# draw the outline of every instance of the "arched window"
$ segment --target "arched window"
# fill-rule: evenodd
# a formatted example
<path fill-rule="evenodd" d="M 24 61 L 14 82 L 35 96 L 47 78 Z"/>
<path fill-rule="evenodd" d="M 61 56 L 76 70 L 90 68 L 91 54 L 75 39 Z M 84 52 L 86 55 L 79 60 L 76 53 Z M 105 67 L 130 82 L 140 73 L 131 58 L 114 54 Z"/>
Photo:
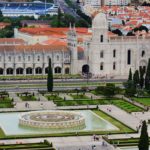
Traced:
<path fill-rule="evenodd" d="M 116 55 L 116 50 L 114 48 L 113 52 L 113 56 L 115 59 Z"/>
<path fill-rule="evenodd" d="M 7 75 L 12 75 L 13 73 L 13 69 L 12 68 L 8 68 L 6 72 L 7 72 Z"/>
<path fill-rule="evenodd" d="M 127 64 L 130 65 L 131 63 L 131 52 L 130 48 L 127 52 Z"/>
<path fill-rule="evenodd" d="M 116 62 L 113 62 L 113 70 L 116 70 Z"/>
<path fill-rule="evenodd" d="M 102 44 L 103 40 L 103 35 L 100 35 L 100 41 Z"/>
<path fill-rule="evenodd" d="M 42 68 L 38 67 L 35 69 L 35 73 L 38 74 L 42 74 Z"/>
<path fill-rule="evenodd" d="M 45 74 L 48 74 L 48 67 L 46 67 L 45 70 Z"/>
<path fill-rule="evenodd" d="M 37 61 L 40 61 L 40 56 L 38 56 L 37 59 Z"/>
<path fill-rule="evenodd" d="M 104 52 L 102 50 L 100 53 L 100 58 L 104 58 Z"/>
<path fill-rule="evenodd" d="M 31 56 L 28 56 L 28 61 L 32 60 L 31 59 Z"/>
<path fill-rule="evenodd" d="M 59 55 L 57 55 L 56 59 L 57 57 L 57 61 L 59 61 Z"/>
<path fill-rule="evenodd" d="M 65 74 L 69 74 L 70 73 L 70 69 L 69 68 L 65 68 Z"/>
<path fill-rule="evenodd" d="M 3 70 L 4 69 L 0 68 L 0 75 L 3 75 Z"/>
<path fill-rule="evenodd" d="M 21 56 L 18 56 L 18 60 L 20 63 L 21 59 Z"/>
<path fill-rule="evenodd" d="M 102 61 L 100 64 L 100 70 L 104 70 L 104 63 Z"/>
<path fill-rule="evenodd" d="M 9 63 L 11 60 L 11 56 L 9 56 L 8 59 Z"/>
<path fill-rule="evenodd" d="M 23 68 L 17 68 L 16 71 L 17 76 L 19 74 L 23 74 Z"/>
<path fill-rule="evenodd" d="M 27 69 L 26 67 L 26 74 L 32 74 L 32 68 L 28 67 Z"/>
<path fill-rule="evenodd" d="M 146 56 L 145 55 L 145 51 L 143 50 L 141 54 L 142 57 Z"/>
<path fill-rule="evenodd" d="M 55 73 L 58 74 L 62 73 L 61 72 L 61 67 L 56 67 L 55 69 Z"/>

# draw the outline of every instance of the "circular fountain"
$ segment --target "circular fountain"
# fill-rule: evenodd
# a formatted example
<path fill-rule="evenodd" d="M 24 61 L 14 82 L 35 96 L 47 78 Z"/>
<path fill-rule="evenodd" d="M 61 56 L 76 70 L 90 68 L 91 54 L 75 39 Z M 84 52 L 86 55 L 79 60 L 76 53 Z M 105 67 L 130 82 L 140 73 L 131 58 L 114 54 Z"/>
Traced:
<path fill-rule="evenodd" d="M 45 128 L 57 129 L 70 128 L 81 127 L 85 126 L 85 118 L 79 113 L 71 111 L 35 111 L 31 112 L 23 113 L 19 118 L 19 125 L 27 126 L 28 127 Z"/>

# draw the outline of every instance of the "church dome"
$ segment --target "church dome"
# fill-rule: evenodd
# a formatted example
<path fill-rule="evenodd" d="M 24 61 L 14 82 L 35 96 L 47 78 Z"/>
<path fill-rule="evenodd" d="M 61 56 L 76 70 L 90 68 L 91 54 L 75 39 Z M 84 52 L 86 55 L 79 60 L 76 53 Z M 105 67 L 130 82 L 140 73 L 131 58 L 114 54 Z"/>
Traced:
<path fill-rule="evenodd" d="M 98 13 L 95 17 L 92 22 L 92 27 L 95 28 L 108 28 L 108 23 L 107 22 L 106 15 L 103 13 Z"/>

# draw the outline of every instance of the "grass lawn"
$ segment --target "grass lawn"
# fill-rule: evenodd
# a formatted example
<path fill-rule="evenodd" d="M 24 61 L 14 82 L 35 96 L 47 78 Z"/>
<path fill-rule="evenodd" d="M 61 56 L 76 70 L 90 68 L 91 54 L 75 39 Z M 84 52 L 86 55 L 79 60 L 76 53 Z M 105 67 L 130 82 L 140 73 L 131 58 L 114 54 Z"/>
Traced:
<path fill-rule="evenodd" d="M 139 141 L 139 139 L 137 138 L 132 138 L 128 139 L 118 139 L 108 140 L 108 141 L 110 144 L 114 144 L 120 147 L 125 146 L 137 146 Z M 150 137 L 149 139 L 149 144 L 150 142 Z"/>
<path fill-rule="evenodd" d="M 72 96 L 74 100 L 87 99 L 89 99 L 89 97 L 85 96 L 87 95 L 81 94 L 76 95 L 78 94 L 70 94 L 71 98 Z"/>
<path fill-rule="evenodd" d="M 54 150 L 54 148 L 52 148 L 50 144 L 46 143 L 41 143 L 43 142 L 39 143 L 29 143 L 21 144 L 23 143 L 19 144 L 8 144 L 2 145 L 4 144 L 0 145 L 1 150 L 2 149 L 8 150 L 9 148 L 9 150 L 18 149 L 38 149 L 38 148 L 42 150 L 42 149 L 45 150 Z"/>
<path fill-rule="evenodd" d="M 118 107 L 130 113 L 131 112 L 136 112 L 143 111 L 143 109 L 128 102 L 123 100 L 112 100 L 112 103 Z"/>
<path fill-rule="evenodd" d="M 20 98 L 24 101 L 36 101 L 37 100 L 35 96 L 29 95 L 25 96 L 20 96 Z"/>
<path fill-rule="evenodd" d="M 73 100 L 59 101 L 54 101 L 54 103 L 58 106 L 70 106 L 85 105 L 94 105 L 105 104 L 109 104 L 108 100 L 104 100 L 102 99 L 100 100 Z"/>
<path fill-rule="evenodd" d="M 98 115 L 111 123 L 120 129 L 120 131 L 114 131 L 119 133 L 120 132 L 126 132 L 124 133 L 129 132 L 133 132 L 133 130 L 128 127 L 127 126 L 123 124 L 119 121 L 115 119 L 103 112 L 98 110 L 94 110 L 92 111 Z"/>
<path fill-rule="evenodd" d="M 146 106 L 150 106 L 150 98 L 133 98 L 134 100 Z"/>
<path fill-rule="evenodd" d="M 100 105 L 109 104 L 113 104 L 122 109 L 128 112 L 134 112 L 143 111 L 143 109 L 132 104 L 123 100 L 119 100 L 115 99 L 109 100 L 102 99 L 96 100 L 92 100 L 88 99 L 90 100 L 73 100 L 67 101 L 69 100 L 63 101 L 54 101 L 54 103 L 58 106 L 70 106 L 85 105 Z"/>
<path fill-rule="evenodd" d="M 3 97 L 5 98 L 0 98 L 0 108 L 12 108 L 13 107 L 12 100 L 8 97 Z"/>
<path fill-rule="evenodd" d="M 58 101 L 62 101 L 63 99 L 57 95 L 56 94 L 54 95 L 46 95 L 45 97 L 49 100 Z"/>

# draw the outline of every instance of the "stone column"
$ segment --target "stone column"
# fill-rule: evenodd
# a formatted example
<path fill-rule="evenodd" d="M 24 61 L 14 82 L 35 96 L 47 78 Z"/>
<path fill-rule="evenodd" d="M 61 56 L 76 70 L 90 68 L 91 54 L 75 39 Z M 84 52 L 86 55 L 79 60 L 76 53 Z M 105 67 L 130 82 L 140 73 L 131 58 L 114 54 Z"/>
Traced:
<path fill-rule="evenodd" d="M 13 75 L 16 76 L 16 64 L 14 63 L 13 71 Z"/>
<path fill-rule="evenodd" d="M 43 63 L 42 71 L 42 75 L 45 75 L 45 63 Z"/>

